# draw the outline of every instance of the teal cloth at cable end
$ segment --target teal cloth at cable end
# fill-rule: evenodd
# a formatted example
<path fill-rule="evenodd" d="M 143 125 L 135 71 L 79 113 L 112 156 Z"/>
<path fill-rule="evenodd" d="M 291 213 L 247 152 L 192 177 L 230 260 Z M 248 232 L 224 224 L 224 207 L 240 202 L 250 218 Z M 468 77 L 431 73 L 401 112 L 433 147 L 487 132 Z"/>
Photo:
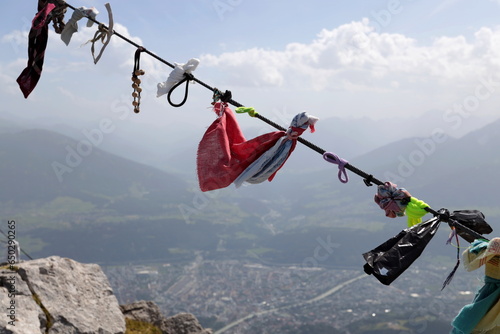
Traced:
<path fill-rule="evenodd" d="M 488 246 L 489 242 L 484 240 L 478 239 L 477 239 L 472 242 L 470 247 L 469 252 L 474 254 L 478 254 L 482 251 L 486 249 Z"/>
<path fill-rule="evenodd" d="M 462 309 L 452 322 L 453 328 L 450 334 L 470 334 L 472 331 L 486 314 L 495 304 L 498 300 L 500 296 L 500 280 L 487 276 L 485 276 L 485 284 L 477 293 L 472 303 L 464 306 Z"/>

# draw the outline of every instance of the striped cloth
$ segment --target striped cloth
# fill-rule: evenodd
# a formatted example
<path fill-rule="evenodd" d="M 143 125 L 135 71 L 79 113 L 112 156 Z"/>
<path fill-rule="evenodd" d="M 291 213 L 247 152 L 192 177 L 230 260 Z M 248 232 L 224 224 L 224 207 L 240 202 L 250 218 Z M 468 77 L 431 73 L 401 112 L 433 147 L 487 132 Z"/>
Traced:
<path fill-rule="evenodd" d="M 277 172 L 284 164 L 295 148 L 297 139 L 307 128 L 311 128 L 311 132 L 314 132 L 314 126 L 318 119 L 317 117 L 308 115 L 305 111 L 296 115 L 293 119 L 285 136 L 279 139 L 274 146 L 264 153 L 242 172 L 234 182 L 235 186 L 239 187 L 245 182 L 256 184 L 264 182 L 266 180 L 272 181 Z"/>

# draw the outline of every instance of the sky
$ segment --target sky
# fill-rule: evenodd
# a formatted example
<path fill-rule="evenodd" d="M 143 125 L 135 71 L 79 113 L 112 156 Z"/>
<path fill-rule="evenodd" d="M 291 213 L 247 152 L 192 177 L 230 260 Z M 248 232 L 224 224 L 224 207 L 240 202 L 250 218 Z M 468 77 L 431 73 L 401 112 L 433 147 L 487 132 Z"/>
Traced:
<path fill-rule="evenodd" d="M 411 119 L 432 113 L 447 120 L 497 116 L 500 106 L 500 0 L 390 0 L 288 1 L 238 0 L 150 0 L 138 1 L 122 0 L 111 3 L 116 31 L 170 62 L 184 63 L 195 57 L 201 62 L 193 74 L 208 85 L 232 92 L 234 100 L 246 106 L 253 106 L 263 115 L 286 126 L 296 113 L 306 111 L 322 119 L 330 117 L 383 119 L 392 118 Z M 206 128 L 214 118 L 210 110 L 211 92 L 200 85 L 191 84 L 188 102 L 181 108 L 172 108 L 164 97 L 156 98 L 156 84 L 168 78 L 171 68 L 146 55 L 141 56 L 141 66 L 145 71 L 140 115 L 132 113 L 131 77 L 135 47 L 114 36 L 98 64 L 93 63 L 89 44 L 85 44 L 95 33 L 96 25 L 87 28 L 85 19 L 79 22 L 79 29 L 67 47 L 51 27 L 42 78 L 33 93 L 25 100 L 15 80 L 26 65 L 28 31 L 36 9 L 36 1 L 23 0 L 4 2 L 5 16 L 0 28 L 0 97 L 3 101 L 0 118 L 18 120 L 27 124 L 60 125 L 81 129 L 89 124 L 97 126 L 104 117 L 119 120 L 124 128 L 145 127 L 175 131 L 190 124 L 194 127 Z M 99 12 L 97 20 L 109 24 L 103 0 L 74 0 L 68 2 L 76 7 L 95 7 Z M 181 92 L 173 93 L 174 102 L 182 99 Z M 66 19 L 73 13 L 69 8 Z"/>

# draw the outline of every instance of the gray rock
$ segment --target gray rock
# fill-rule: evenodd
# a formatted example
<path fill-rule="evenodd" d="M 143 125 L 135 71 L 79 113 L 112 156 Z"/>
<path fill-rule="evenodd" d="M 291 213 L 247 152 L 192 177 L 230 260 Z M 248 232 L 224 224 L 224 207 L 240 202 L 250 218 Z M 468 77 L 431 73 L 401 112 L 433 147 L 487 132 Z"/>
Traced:
<path fill-rule="evenodd" d="M 42 326 L 39 317 L 43 314 L 33 298 L 32 294 L 27 285 L 16 272 L 8 269 L 2 269 L 0 272 L 0 307 L 2 311 L 0 315 L 0 334 L 26 334 L 24 333 L 42 334 L 41 328 Z"/>
<path fill-rule="evenodd" d="M 212 334 L 211 329 L 203 329 L 196 318 L 192 314 L 182 313 L 166 319 L 161 313 L 160 309 L 154 302 L 148 301 L 140 301 L 129 304 L 120 306 L 125 317 L 136 320 L 152 324 L 160 329 L 163 334 Z"/>
<path fill-rule="evenodd" d="M 192 314 L 186 313 L 181 313 L 167 319 L 166 322 L 167 326 L 167 330 L 164 334 L 212 334 L 212 330 L 208 329 L 203 329 L 196 318 Z"/>
<path fill-rule="evenodd" d="M 121 310 L 125 317 L 131 319 L 151 324 L 161 329 L 166 319 L 161 313 L 160 309 L 154 302 L 150 301 L 140 301 L 132 303 L 125 305 L 120 305 Z"/>
<path fill-rule="evenodd" d="M 212 334 L 211 330 L 203 328 L 192 314 L 182 313 L 170 318 L 165 318 L 155 303 L 142 301 L 120 307 L 107 279 L 99 266 L 95 264 L 82 264 L 70 259 L 55 256 L 20 263 L 13 267 L 0 267 L 0 317 L 0 334 L 125 334 L 125 317 L 153 324 L 165 334 Z"/>
<path fill-rule="evenodd" d="M 123 334 L 125 330 L 125 322 L 117 301 L 106 277 L 99 266 L 95 264 L 82 264 L 70 259 L 54 256 L 20 263 L 16 274 L 12 274 L 9 270 L 0 271 L 0 308 L 5 311 L 10 302 L 8 278 L 15 276 L 15 288 L 18 292 L 15 297 L 16 307 L 16 321 L 14 326 L 5 323 L 8 318 L 0 314 L 0 333 L 33 334 L 44 333 L 49 325 L 49 334 Z"/>

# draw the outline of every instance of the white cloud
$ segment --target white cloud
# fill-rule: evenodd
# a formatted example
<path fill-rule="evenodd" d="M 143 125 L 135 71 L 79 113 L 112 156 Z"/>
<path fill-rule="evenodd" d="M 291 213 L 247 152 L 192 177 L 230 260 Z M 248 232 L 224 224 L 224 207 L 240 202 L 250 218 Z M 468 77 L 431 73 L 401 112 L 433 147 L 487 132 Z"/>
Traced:
<path fill-rule="evenodd" d="M 418 41 L 405 35 L 392 33 L 378 33 L 368 19 L 339 26 L 334 29 L 323 29 L 308 43 L 290 43 L 280 50 L 255 47 L 244 51 L 201 55 L 201 63 L 195 74 L 198 78 L 216 87 L 233 90 L 235 99 L 242 103 L 259 101 L 260 107 L 272 110 L 283 107 L 283 103 L 292 108 L 307 108 L 320 117 L 328 116 L 335 112 L 369 116 L 415 115 L 433 109 L 446 109 L 456 101 L 461 101 L 469 94 L 473 94 L 480 78 L 485 78 L 500 69 L 500 28 L 480 28 L 469 40 L 462 36 L 442 36 L 428 45 L 420 45 Z M 14 31 L 0 38 L 1 47 L 9 52 L 0 55 L 0 93 L 9 98 L 13 110 L 31 108 L 30 102 L 38 101 L 53 112 L 65 113 L 69 119 L 77 114 L 94 117 L 110 110 L 111 101 L 131 99 L 132 88 L 130 78 L 133 66 L 135 48 L 116 36 L 111 41 L 98 64 L 94 66 L 90 52 L 90 44 L 82 45 L 93 37 L 96 27 L 86 28 L 83 22 L 67 47 L 51 29 L 42 79 L 28 101 L 24 101 L 15 79 L 26 65 L 27 31 Z M 157 117 L 167 117 L 166 113 L 153 112 L 153 108 L 161 110 L 167 106 L 165 99 L 156 99 L 156 83 L 166 80 L 171 69 L 148 55 L 142 55 L 140 67 L 147 72 L 142 78 L 144 110 L 152 110 L 141 114 L 140 120 Z M 190 105 L 201 109 L 210 103 L 210 92 L 194 86 L 190 92 Z M 126 26 L 117 23 L 114 30 L 142 46 L 141 39 L 130 34 Z M 499 110 L 493 104 L 493 98 L 488 101 L 490 110 Z M 173 99 L 180 102 L 182 88 Z M 166 59 L 184 62 L 189 59 Z M 190 117 L 188 113 L 181 117 Z"/>
<path fill-rule="evenodd" d="M 472 41 L 467 41 L 464 36 L 441 37 L 434 40 L 432 44 L 427 46 L 419 45 L 416 40 L 400 34 L 377 33 L 366 18 L 360 22 L 352 22 L 331 30 L 324 29 L 308 44 L 290 43 L 282 50 L 267 50 L 255 48 L 244 51 L 223 53 L 219 55 L 202 55 L 202 66 L 216 67 L 231 73 L 229 84 L 264 86 L 312 87 L 316 90 L 347 89 L 359 88 L 377 90 L 383 85 L 390 89 L 404 89 L 417 83 L 436 85 L 466 85 L 468 81 L 476 82 L 479 76 L 486 75 L 500 68 L 500 29 L 482 28 L 476 32 Z M 391 84 L 398 81 L 398 85 Z"/>
<path fill-rule="evenodd" d="M 80 24 L 81 30 L 74 34 L 70 44 L 67 46 L 60 40 L 60 36 L 51 30 L 49 32 L 49 39 L 45 57 L 47 59 L 67 59 L 69 64 L 75 63 L 75 69 L 66 68 L 66 70 L 75 71 L 83 71 L 87 70 L 81 67 L 81 63 L 90 57 L 90 43 L 86 44 L 93 36 L 96 30 L 96 26 L 87 29 L 84 24 Z M 15 30 L 1 37 L 0 41 L 7 52 L 5 54 L 12 63 L 13 58 L 17 57 L 16 62 L 22 59 L 25 63 L 27 58 L 28 35 L 28 31 L 23 31 Z M 124 63 L 125 59 L 123 55 L 124 47 L 126 43 L 117 37 L 112 37 L 111 41 L 107 48 L 104 52 L 103 59 L 110 58 L 109 65 L 117 66 Z M 117 24 L 115 26 L 122 34 L 140 44 L 140 40 L 129 35 L 127 29 L 123 25 Z M 98 41 L 96 47 L 97 52 L 102 44 Z"/>
<path fill-rule="evenodd" d="M 147 120 L 158 125 L 158 120 L 170 116 L 166 113 L 159 113 L 155 110 L 166 107 L 165 99 L 156 99 L 156 86 L 158 82 L 166 80 L 172 68 L 145 54 L 141 56 L 140 66 L 147 73 L 142 78 L 143 97 L 142 104 L 147 112 L 142 112 L 140 117 L 133 118 L 131 76 L 133 68 L 136 48 L 114 35 L 98 63 L 94 65 L 90 50 L 91 44 L 83 45 L 94 36 L 97 26 L 87 28 L 84 21 L 79 21 L 80 30 L 74 34 L 68 47 L 60 40 L 60 36 L 50 28 L 42 76 L 37 86 L 28 99 L 24 98 L 15 80 L 27 65 L 28 30 L 14 30 L 0 37 L 0 48 L 5 51 L 0 56 L 0 96 L 9 101 L 9 110 L 15 115 L 21 115 L 34 119 L 38 117 L 53 118 L 61 122 L 66 121 L 74 126 L 105 117 L 116 119 L 126 113 L 123 108 L 130 108 L 130 115 L 136 122 Z M 119 23 L 115 23 L 114 30 L 139 45 L 144 45 L 140 38 L 131 35 L 127 27 Z M 95 49 L 100 50 L 102 44 L 98 42 Z M 182 114 L 183 116 L 193 118 L 188 114 Z M 194 91 L 190 96 L 196 96 Z"/>
<path fill-rule="evenodd" d="M 50 30 L 42 77 L 44 81 L 52 81 L 56 86 L 60 83 L 67 84 L 68 77 L 74 79 L 70 81 L 92 81 L 96 85 L 108 86 L 110 90 L 117 80 L 110 80 L 114 77 L 122 78 L 128 87 L 133 67 L 135 47 L 117 36 L 112 36 L 111 40 L 98 63 L 94 65 L 91 53 L 91 43 L 87 43 L 94 35 L 97 29 L 96 25 L 90 28 L 86 27 L 84 21 L 79 21 L 79 31 L 74 34 L 68 47 L 61 41 L 59 35 Z M 16 78 L 26 65 L 27 57 L 28 31 L 13 31 L 0 38 L 3 49 L 10 51 L 5 53 L 6 59 L 0 58 L 0 65 L 4 72 L 0 79 L 0 83 L 5 86 L 9 86 L 8 93 L 19 93 L 9 88 L 17 85 L 12 78 Z M 170 71 L 169 67 L 160 63 L 148 55 L 143 54 L 141 58 L 141 68 L 145 70 L 147 75 L 143 77 L 143 87 L 156 90 L 156 83 L 166 80 Z M 130 34 L 126 26 L 115 22 L 114 29 L 123 36 L 142 46 L 142 40 Z M 103 45 L 99 40 L 95 45 L 95 54 L 96 56 Z"/>
<path fill-rule="evenodd" d="M 3 93 L 10 95 L 17 93 L 18 93 L 19 89 L 17 87 L 17 83 L 15 82 L 15 78 L 9 75 L 5 74 L 1 67 L 0 68 L 0 91 Z"/>
<path fill-rule="evenodd" d="M 11 48 L 14 53 L 18 53 L 21 51 L 21 46 L 26 46 L 27 44 L 28 35 L 28 31 L 24 31 L 16 30 L 5 35 L 0 39 L 1 43 L 10 45 Z"/>

